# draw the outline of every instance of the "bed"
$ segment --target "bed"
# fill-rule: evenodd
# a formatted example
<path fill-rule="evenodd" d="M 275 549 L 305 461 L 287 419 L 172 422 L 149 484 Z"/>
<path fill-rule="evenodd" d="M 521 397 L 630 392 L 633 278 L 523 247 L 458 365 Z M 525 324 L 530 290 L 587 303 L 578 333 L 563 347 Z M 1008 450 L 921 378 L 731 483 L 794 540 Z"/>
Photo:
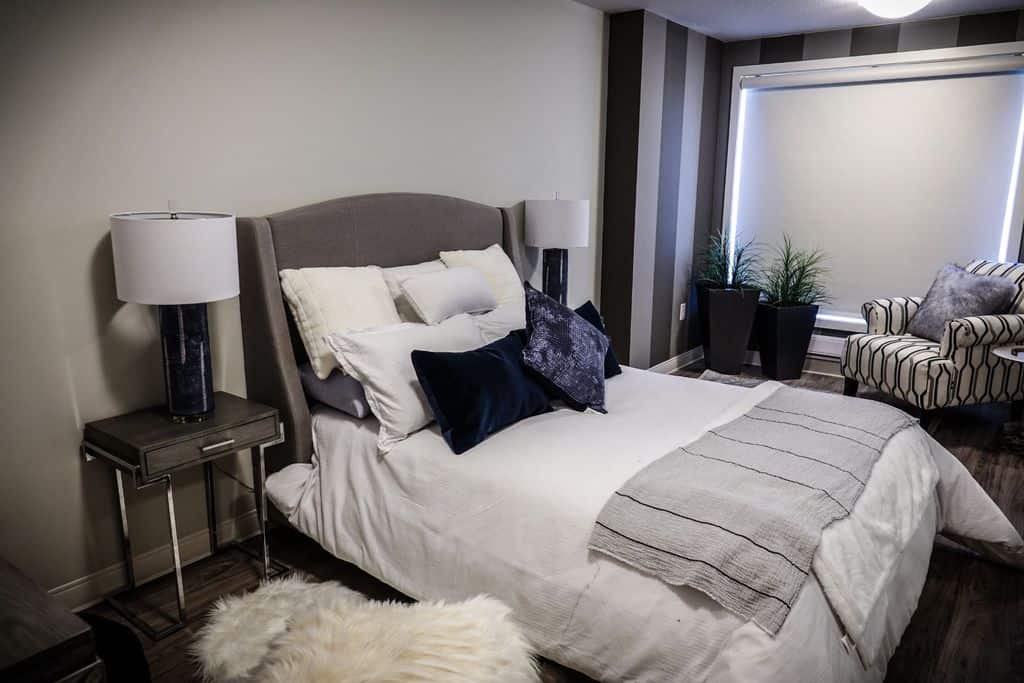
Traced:
<path fill-rule="evenodd" d="M 455 600 L 486 592 L 506 602 L 541 654 L 598 680 L 819 681 L 879 681 L 915 609 L 925 580 L 935 533 L 941 531 L 1004 562 L 1021 563 L 1021 537 L 958 461 L 917 427 L 903 431 L 887 444 L 852 515 L 825 529 L 813 569 L 782 629 L 773 637 L 693 589 L 670 586 L 614 560 L 588 551 L 587 542 L 600 508 L 621 483 L 666 452 L 739 415 L 775 389 L 771 383 L 753 390 L 629 369 L 606 383 L 608 415 L 559 410 L 518 422 L 461 456 L 453 455 L 433 425 L 414 434 L 383 457 L 377 453 L 375 420 L 358 420 L 326 408 L 309 409 L 296 370 L 304 355 L 282 300 L 277 272 L 285 268 L 348 265 L 404 265 L 433 259 L 441 249 L 478 249 L 501 243 L 522 273 L 524 255 L 514 213 L 462 200 L 431 195 L 387 194 L 345 198 L 269 216 L 238 220 L 243 337 L 248 395 L 281 409 L 288 441 L 268 452 L 268 497 L 289 523 L 331 552 L 414 598 Z M 855 614 L 859 626 L 853 639 L 841 625 L 835 610 Z"/>

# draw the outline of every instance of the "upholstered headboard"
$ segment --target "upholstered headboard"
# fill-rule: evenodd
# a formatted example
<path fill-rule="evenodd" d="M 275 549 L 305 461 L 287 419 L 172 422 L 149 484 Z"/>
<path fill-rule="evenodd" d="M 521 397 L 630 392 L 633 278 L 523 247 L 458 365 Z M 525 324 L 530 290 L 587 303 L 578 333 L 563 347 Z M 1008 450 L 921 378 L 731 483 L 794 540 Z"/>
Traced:
<path fill-rule="evenodd" d="M 274 472 L 294 462 L 308 462 L 313 452 L 309 407 L 300 384 L 297 366 L 306 358 L 280 290 L 279 271 L 286 268 L 377 265 L 384 267 L 412 264 L 436 259 L 440 250 L 479 249 L 501 243 L 522 275 L 524 260 L 522 240 L 513 212 L 453 197 L 405 193 L 385 193 L 341 198 L 257 218 L 237 219 L 239 268 L 241 289 L 240 303 L 247 390 L 248 397 L 278 408 L 284 421 L 285 443 L 268 450 L 268 469 Z"/>

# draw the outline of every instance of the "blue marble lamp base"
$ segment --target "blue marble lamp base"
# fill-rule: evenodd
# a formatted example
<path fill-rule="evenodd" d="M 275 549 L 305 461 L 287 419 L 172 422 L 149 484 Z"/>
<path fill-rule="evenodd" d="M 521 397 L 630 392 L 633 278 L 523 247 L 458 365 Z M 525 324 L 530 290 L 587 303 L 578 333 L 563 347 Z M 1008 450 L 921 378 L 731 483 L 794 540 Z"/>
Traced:
<path fill-rule="evenodd" d="M 565 306 L 567 298 L 567 268 L 568 260 L 567 249 L 551 248 L 544 248 L 543 256 L 542 292 Z"/>
<path fill-rule="evenodd" d="M 212 415 L 214 407 L 207 307 L 205 303 L 195 304 L 159 306 L 167 404 L 172 421 L 182 423 L 203 421 Z"/>

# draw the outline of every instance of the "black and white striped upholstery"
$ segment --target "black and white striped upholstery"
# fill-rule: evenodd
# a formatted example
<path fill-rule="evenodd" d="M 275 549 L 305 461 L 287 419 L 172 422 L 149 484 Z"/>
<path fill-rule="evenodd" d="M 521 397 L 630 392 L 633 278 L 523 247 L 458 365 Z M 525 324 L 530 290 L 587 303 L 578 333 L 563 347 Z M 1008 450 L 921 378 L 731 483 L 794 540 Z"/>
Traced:
<path fill-rule="evenodd" d="M 991 353 L 991 347 L 1024 342 L 1024 264 L 973 261 L 965 268 L 971 273 L 1006 277 L 1015 281 L 1020 290 L 1008 314 L 969 317 L 948 321 L 942 341 L 938 343 L 905 334 L 908 324 L 923 300 L 918 297 L 900 297 L 870 301 L 863 306 L 863 314 L 867 323 L 867 333 L 849 336 L 840 362 L 842 374 L 846 377 L 906 401 L 924 410 L 952 406 L 1024 399 L 1024 376 L 1022 364 L 1000 358 Z"/>
<path fill-rule="evenodd" d="M 865 303 L 862 308 L 862 314 L 867 323 L 868 334 L 879 334 L 900 335 L 905 333 L 910 320 L 917 311 L 923 301 L 923 297 L 897 297 L 889 299 L 879 299 Z"/>

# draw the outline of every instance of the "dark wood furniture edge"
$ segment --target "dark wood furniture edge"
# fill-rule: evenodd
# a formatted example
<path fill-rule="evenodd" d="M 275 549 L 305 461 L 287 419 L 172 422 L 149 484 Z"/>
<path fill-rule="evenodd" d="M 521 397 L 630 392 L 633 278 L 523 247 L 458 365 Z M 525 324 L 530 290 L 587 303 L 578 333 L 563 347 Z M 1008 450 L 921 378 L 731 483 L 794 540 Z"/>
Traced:
<path fill-rule="evenodd" d="M 28 680 L 59 680 L 94 666 L 97 662 L 94 635 L 89 625 L 64 607 L 12 564 L 0 558 L 0 574 L 4 579 L 0 584 L 0 628 L 4 635 L 0 641 L 0 672 L 5 680 L 13 680 L 31 675 Z M 37 631 L 29 637 L 41 637 L 38 632 L 44 630 L 54 637 L 51 643 L 36 643 L 38 647 L 44 648 L 25 658 L 9 661 L 2 653 L 18 645 L 18 638 L 31 629 Z M 17 613 L 4 613 L 9 608 L 20 608 Z M 53 632 L 63 628 L 68 636 Z"/>

